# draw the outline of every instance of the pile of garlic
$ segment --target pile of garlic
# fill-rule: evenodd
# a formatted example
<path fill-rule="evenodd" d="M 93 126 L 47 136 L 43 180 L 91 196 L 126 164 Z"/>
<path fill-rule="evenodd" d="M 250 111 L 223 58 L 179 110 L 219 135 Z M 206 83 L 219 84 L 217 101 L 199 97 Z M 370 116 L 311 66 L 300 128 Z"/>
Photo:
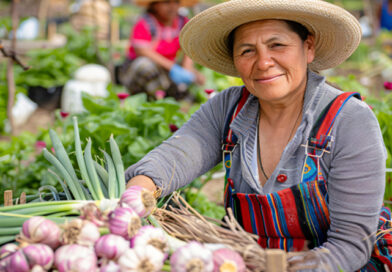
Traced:
<path fill-rule="evenodd" d="M 9 243 L 0 248 L 0 272 L 16 271 L 21 272 L 34 271 L 85 272 L 105 272 L 130 271 L 149 272 L 162 271 L 185 272 L 219 272 L 246 271 L 246 266 L 240 254 L 222 245 L 205 245 L 196 241 L 184 242 L 170 236 L 160 228 L 149 225 L 147 219 L 156 205 L 155 198 L 151 192 L 139 186 L 132 186 L 126 190 L 117 203 L 110 211 L 106 210 L 104 212 L 93 203 L 84 206 L 80 211 L 80 216 L 61 226 L 43 217 L 34 216 L 24 222 L 21 232 L 16 238 L 17 244 Z"/>

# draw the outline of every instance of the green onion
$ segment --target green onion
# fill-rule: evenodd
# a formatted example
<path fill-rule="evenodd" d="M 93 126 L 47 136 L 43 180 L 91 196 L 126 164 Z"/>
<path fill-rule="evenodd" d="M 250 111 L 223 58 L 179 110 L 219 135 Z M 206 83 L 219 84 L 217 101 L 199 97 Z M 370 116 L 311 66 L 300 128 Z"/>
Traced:
<path fill-rule="evenodd" d="M 117 180 L 118 184 L 119 191 L 117 193 L 117 197 L 120 197 L 121 195 L 125 190 L 125 181 L 124 168 L 119 148 L 112 135 L 111 134 L 110 139 L 110 144 L 111 152 L 116 171 Z"/>
<path fill-rule="evenodd" d="M 79 184 L 77 180 L 73 180 L 69 173 L 67 171 L 59 160 L 53 155 L 45 148 L 43 150 L 44 157 L 55 166 L 65 180 L 71 191 L 73 195 L 76 199 L 84 200 L 86 199 L 82 189 Z"/>
<path fill-rule="evenodd" d="M 80 172 L 81 172 L 82 178 L 86 183 L 87 186 L 90 190 L 90 192 L 93 196 L 93 198 L 97 199 L 97 195 L 96 197 L 95 192 L 87 170 L 85 160 L 83 156 L 83 152 L 81 147 L 80 136 L 78 127 L 77 118 L 76 116 L 73 117 L 74 129 L 74 136 L 75 146 L 76 156 Z"/>
<path fill-rule="evenodd" d="M 105 157 L 106 162 L 108 169 L 108 182 L 109 198 L 112 199 L 116 198 L 117 197 L 119 193 L 117 192 L 119 191 L 116 173 L 116 170 L 112 159 L 103 149 L 102 151 Z"/>
<path fill-rule="evenodd" d="M 91 181 L 91 188 L 89 187 L 94 199 L 97 200 L 104 199 L 104 196 L 99 182 L 98 175 L 95 169 L 91 153 L 91 147 L 92 143 L 90 138 L 88 141 L 84 154 L 84 158 L 87 170 L 88 175 Z"/>
<path fill-rule="evenodd" d="M 108 173 L 104 167 L 100 164 L 98 162 L 94 161 L 94 165 L 98 175 L 104 183 L 106 187 L 107 189 L 108 187 L 108 182 L 109 178 Z"/>
<path fill-rule="evenodd" d="M 0 245 L 1 245 L 11 242 L 15 240 L 15 236 L 13 235 L 9 235 L 11 236 L 4 236 L 0 237 Z"/>
<path fill-rule="evenodd" d="M 5 236 L 11 235 L 15 235 L 19 233 L 21 229 L 21 227 L 10 227 L 6 228 L 0 228 L 0 236 L 7 235 Z"/>

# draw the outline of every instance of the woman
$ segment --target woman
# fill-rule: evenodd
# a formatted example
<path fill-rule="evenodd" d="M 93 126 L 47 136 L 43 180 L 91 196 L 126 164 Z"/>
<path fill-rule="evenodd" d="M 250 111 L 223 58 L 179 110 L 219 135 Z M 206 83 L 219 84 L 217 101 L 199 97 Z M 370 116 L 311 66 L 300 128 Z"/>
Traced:
<path fill-rule="evenodd" d="M 187 55 L 197 62 L 223 74 L 241 77 L 245 86 L 231 87 L 208 101 L 173 137 L 163 143 L 126 171 L 127 185 L 141 185 L 151 190 L 162 189 L 164 196 L 183 186 L 210 169 L 223 159 L 226 170 L 227 184 L 225 192 L 225 205 L 233 209 L 238 220 L 246 230 L 258 234 L 260 246 L 290 250 L 302 250 L 312 248 L 332 271 L 354 271 L 362 268 L 385 269 L 375 256 L 370 264 L 384 191 L 386 152 L 377 119 L 367 105 L 349 93 L 343 93 L 325 82 L 325 78 L 314 72 L 334 67 L 346 60 L 358 46 L 361 36 L 360 26 L 355 18 L 345 10 L 321 0 L 232 0 L 207 9 L 193 18 L 184 28 L 180 36 L 181 45 Z"/>
<path fill-rule="evenodd" d="M 121 82 L 128 88 L 131 93 L 135 93 L 146 92 L 152 99 L 157 90 L 165 90 L 170 97 L 182 98 L 185 96 L 188 85 L 194 82 L 198 84 L 204 84 L 204 77 L 193 68 L 193 64 L 190 58 L 184 56 L 182 60 L 182 65 L 177 64 L 177 57 L 180 47 L 178 38 L 180 31 L 188 19 L 178 14 L 180 5 L 187 6 L 194 5 L 197 1 L 193 0 L 166 0 L 162 1 L 156 0 L 135 0 L 136 4 L 147 8 L 146 13 L 141 16 L 133 27 L 128 54 L 127 60 L 122 70 L 121 77 Z"/>

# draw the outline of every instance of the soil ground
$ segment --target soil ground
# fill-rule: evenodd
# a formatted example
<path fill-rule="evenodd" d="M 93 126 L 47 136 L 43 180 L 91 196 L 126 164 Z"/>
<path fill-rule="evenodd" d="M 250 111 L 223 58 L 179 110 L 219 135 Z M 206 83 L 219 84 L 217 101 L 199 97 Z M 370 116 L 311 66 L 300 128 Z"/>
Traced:
<path fill-rule="evenodd" d="M 17 135 L 24 131 L 28 131 L 33 133 L 37 133 L 38 132 L 40 128 L 49 128 L 53 123 L 55 119 L 55 116 L 53 111 L 41 108 L 37 108 L 24 124 L 15 128 L 15 134 Z"/>

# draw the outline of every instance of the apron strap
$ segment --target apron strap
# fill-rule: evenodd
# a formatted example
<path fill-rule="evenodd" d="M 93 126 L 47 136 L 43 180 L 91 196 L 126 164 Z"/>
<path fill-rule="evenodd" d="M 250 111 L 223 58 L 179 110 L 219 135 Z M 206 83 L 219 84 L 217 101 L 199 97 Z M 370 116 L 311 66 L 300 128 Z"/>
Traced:
<path fill-rule="evenodd" d="M 333 140 L 331 133 L 334 122 L 345 104 L 352 96 L 361 99 L 360 93 L 355 92 L 344 92 L 333 99 L 322 111 L 313 127 L 305 145 L 305 151 L 306 157 L 304 163 L 301 182 L 317 179 L 318 180 L 324 180 L 321 173 L 319 160 L 325 153 L 329 153 L 330 151 Z"/>
<path fill-rule="evenodd" d="M 353 96 L 361 100 L 360 94 L 355 92 L 344 92 L 333 99 L 324 109 L 318 118 L 312 130 L 308 139 L 309 145 L 315 149 L 326 149 L 328 152 L 330 149 L 330 142 L 333 141 L 330 135 L 333 125 L 337 117 L 341 111 L 346 102 Z"/>
<path fill-rule="evenodd" d="M 222 154 L 223 158 L 222 158 L 226 172 L 226 178 L 229 177 L 231 165 L 232 158 L 232 154 L 237 144 L 238 138 L 233 132 L 230 126 L 233 121 L 245 104 L 249 96 L 249 91 L 244 87 L 243 87 L 241 95 L 239 98 L 237 103 L 233 106 L 228 115 L 225 122 L 225 125 L 222 137 Z M 227 184 L 227 179 L 225 181 L 225 188 Z"/>

